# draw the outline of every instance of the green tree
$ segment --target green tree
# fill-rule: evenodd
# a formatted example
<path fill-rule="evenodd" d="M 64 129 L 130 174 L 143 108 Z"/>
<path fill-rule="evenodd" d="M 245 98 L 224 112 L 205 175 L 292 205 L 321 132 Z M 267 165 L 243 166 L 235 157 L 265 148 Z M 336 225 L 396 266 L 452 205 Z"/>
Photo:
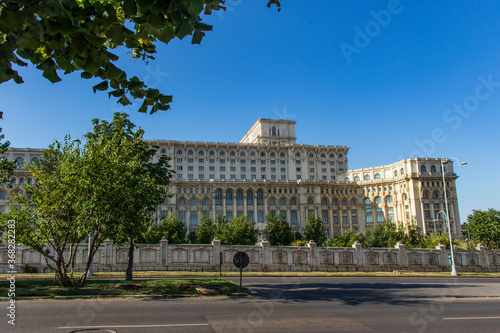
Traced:
<path fill-rule="evenodd" d="M 350 247 L 356 242 L 354 241 L 358 241 L 363 244 L 364 242 L 364 235 L 361 233 L 357 233 L 350 230 L 348 230 L 343 233 L 343 234 L 335 236 L 335 237 L 330 239 L 326 241 L 325 245 L 331 247 Z"/>
<path fill-rule="evenodd" d="M 196 242 L 199 244 L 211 244 L 211 243 L 216 236 L 217 231 L 217 227 L 215 223 L 211 217 L 207 214 L 207 215 L 202 216 L 198 229 L 196 232 Z"/>
<path fill-rule="evenodd" d="M 1 159 L 0 160 L 0 184 L 6 183 L 10 181 L 14 168 L 14 162 L 10 162 L 5 158 Z M 0 128 L 0 154 L 4 153 L 8 148 L 10 146 L 10 142 L 6 141 L 2 142 L 5 138 L 5 134 L 1 134 L 2 130 L 2 128 Z M 0 119 L 3 119 L 3 114 L 4 113 L 0 112 Z"/>
<path fill-rule="evenodd" d="M 287 222 L 279 215 L 272 215 L 270 214 L 265 217 L 266 224 L 267 223 L 265 231 L 266 231 L 267 237 L 271 245 L 286 246 L 290 245 L 294 240 L 294 234 L 291 228 Z"/>
<path fill-rule="evenodd" d="M 500 249 L 500 211 L 490 208 L 486 211 L 480 210 L 473 210 L 473 213 L 467 217 L 467 222 L 463 227 L 464 234 L 470 235 L 470 238 L 476 242 L 483 244 L 488 249 Z"/>
<path fill-rule="evenodd" d="M 258 231 L 255 227 L 255 223 L 252 221 L 248 221 L 246 216 L 243 215 L 239 217 L 235 217 L 230 221 L 225 223 L 225 219 L 220 219 L 217 224 L 217 231 L 216 236 L 218 237 L 222 244 L 241 245 L 255 245 L 257 241 L 258 237 Z"/>
<path fill-rule="evenodd" d="M 131 78 L 115 64 L 119 57 L 109 51 L 122 47 L 130 51 L 132 58 L 145 60 L 154 59 L 158 42 L 167 44 L 174 38 L 182 39 L 188 35 L 192 35 L 191 43 L 199 45 L 206 31 L 212 31 L 212 26 L 202 22 L 201 14 L 209 15 L 216 10 L 225 10 L 225 0 L 178 0 L 174 1 L 116 0 L 8 0 L 0 2 L 0 83 L 13 79 L 18 85 L 24 81 L 12 65 L 27 66 L 29 61 L 43 72 L 43 76 L 53 83 L 61 81 L 60 73 L 80 72 L 83 79 L 97 78 L 102 81 L 93 87 L 94 92 L 112 89 L 108 95 L 117 98 L 119 103 L 126 105 L 131 104 L 129 97 L 145 100 L 138 111 L 154 113 L 159 110 L 168 110 L 172 97 L 161 94 L 157 89 L 148 88 L 145 83 L 135 76 Z M 267 5 L 275 4 L 280 7 L 279 0 L 270 0 Z"/>
<path fill-rule="evenodd" d="M 368 229 L 365 234 L 365 240 L 363 246 L 368 247 L 394 247 L 398 242 L 403 240 L 405 236 L 403 230 L 397 228 L 396 224 L 389 222 L 385 222 L 387 223 L 380 224 Z"/>
<path fill-rule="evenodd" d="M 172 174 L 168 164 L 169 158 L 165 156 L 158 157 L 156 162 L 152 162 L 159 147 L 151 146 L 143 140 L 144 132 L 141 128 L 135 130 L 135 125 L 128 119 L 128 115 L 124 113 L 115 113 L 112 122 L 96 119 L 92 121 L 94 125 L 93 132 L 87 133 L 81 180 L 84 184 L 85 206 L 91 217 L 96 220 L 95 226 L 104 225 L 113 232 L 105 235 L 118 244 L 128 244 L 128 264 L 126 274 L 126 280 L 132 280 L 134 244 L 151 224 L 153 214 L 167 196 L 166 190 Z"/>
<path fill-rule="evenodd" d="M 177 219 L 173 214 L 169 214 L 159 223 L 151 225 L 145 235 L 144 239 L 145 243 L 157 243 L 164 237 L 172 244 L 180 244 L 186 242 L 186 236 L 187 228 L 185 224 Z"/>
<path fill-rule="evenodd" d="M 82 241 L 89 232 L 89 220 L 82 210 L 83 189 L 81 179 L 82 151 L 67 136 L 64 142 L 56 141 L 45 150 L 40 164 L 30 164 L 26 166 L 32 175 L 40 181 L 33 184 L 26 184 L 26 196 L 20 195 L 14 197 L 8 213 L 1 214 L 2 228 L 5 228 L 5 222 L 10 219 L 16 220 L 16 241 L 29 247 L 42 255 L 48 267 L 55 271 L 55 276 L 63 286 L 69 287 L 75 284 L 71 277 L 75 261 L 75 256 Z M 85 271 L 76 282 L 77 285 L 84 285 L 90 260 L 88 260 Z M 102 231 L 102 226 L 94 230 L 94 236 Z M 95 237 L 94 242 L 105 239 Z"/>
<path fill-rule="evenodd" d="M 306 243 L 312 240 L 319 246 L 324 245 L 322 244 L 326 241 L 326 237 L 323 231 L 322 220 L 319 218 L 316 219 L 314 213 L 310 213 L 304 225 L 304 231 L 303 229 L 304 237 Z"/>

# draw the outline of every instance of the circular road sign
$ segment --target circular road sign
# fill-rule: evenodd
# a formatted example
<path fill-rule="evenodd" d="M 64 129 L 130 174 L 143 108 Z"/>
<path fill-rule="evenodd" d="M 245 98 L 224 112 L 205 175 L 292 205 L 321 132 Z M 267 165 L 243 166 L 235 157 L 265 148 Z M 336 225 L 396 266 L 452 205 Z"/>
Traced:
<path fill-rule="evenodd" d="M 233 258 L 233 262 L 236 267 L 237 268 L 242 269 L 248 266 L 249 262 L 249 256 L 244 252 L 239 252 L 235 254 Z"/>

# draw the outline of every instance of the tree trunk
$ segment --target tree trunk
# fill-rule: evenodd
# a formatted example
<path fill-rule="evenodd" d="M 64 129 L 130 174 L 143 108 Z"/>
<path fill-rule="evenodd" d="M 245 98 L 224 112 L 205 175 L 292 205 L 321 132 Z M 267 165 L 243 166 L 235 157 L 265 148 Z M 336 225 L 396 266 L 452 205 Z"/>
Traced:
<path fill-rule="evenodd" d="M 132 274 L 133 270 L 134 252 L 134 243 L 132 239 L 130 237 L 129 240 L 128 259 L 128 267 L 127 267 L 125 280 L 129 281 L 134 279 L 133 278 Z"/>

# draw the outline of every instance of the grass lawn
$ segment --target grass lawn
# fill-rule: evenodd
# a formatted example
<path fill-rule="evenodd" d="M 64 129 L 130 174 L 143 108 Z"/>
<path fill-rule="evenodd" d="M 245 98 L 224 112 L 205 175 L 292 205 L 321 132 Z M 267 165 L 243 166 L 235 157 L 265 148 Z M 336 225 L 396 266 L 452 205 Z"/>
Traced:
<path fill-rule="evenodd" d="M 78 296 L 83 295 L 102 296 L 149 295 L 157 295 L 168 296 L 179 295 L 204 296 L 223 295 L 227 296 L 238 295 L 249 295 L 249 290 L 244 288 L 240 293 L 239 286 L 229 281 L 219 279 L 197 278 L 138 280 L 133 281 L 94 279 L 87 280 L 86 285 L 80 288 L 66 288 L 54 283 L 54 279 L 19 279 L 16 275 L 16 297 L 37 296 Z M 2 278 L 0 285 L 0 290 L 8 290 L 9 282 Z"/>

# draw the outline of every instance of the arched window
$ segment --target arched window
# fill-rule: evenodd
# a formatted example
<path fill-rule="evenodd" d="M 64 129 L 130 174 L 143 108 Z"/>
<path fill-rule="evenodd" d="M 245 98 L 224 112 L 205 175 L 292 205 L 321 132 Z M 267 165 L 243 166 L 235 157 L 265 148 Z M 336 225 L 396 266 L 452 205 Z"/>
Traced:
<path fill-rule="evenodd" d="M 365 182 L 366 181 L 369 181 L 371 179 L 370 175 L 366 174 L 364 177 Z"/>
<path fill-rule="evenodd" d="M 402 197 L 405 202 L 407 199 L 407 195 L 405 192 Z"/>
<path fill-rule="evenodd" d="M 422 165 L 420 169 L 421 173 L 426 173 L 427 171 L 426 166 L 424 165 Z"/>
<path fill-rule="evenodd" d="M 359 176 L 355 176 L 354 179 L 355 182 L 359 182 L 360 181 L 360 177 Z"/>
<path fill-rule="evenodd" d="M 225 152 L 224 151 L 220 151 L 219 154 L 219 156 L 225 156 Z"/>
<path fill-rule="evenodd" d="M 356 205 L 356 202 L 353 198 L 350 203 L 353 207 L 354 206 Z"/>
<path fill-rule="evenodd" d="M 349 181 L 350 183 L 350 178 L 349 177 L 345 177 L 344 181 L 348 183 Z"/>
<path fill-rule="evenodd" d="M 253 205 L 253 192 L 249 190 L 248 189 L 246 196 L 247 194 L 247 205 Z"/>
<path fill-rule="evenodd" d="M 194 154 L 193 150 L 188 150 L 187 154 L 189 155 L 193 155 Z"/>
<path fill-rule="evenodd" d="M 1 193 L 0 191 L 0 200 L 5 200 L 6 198 L 6 193 L 2 191 Z"/>
<path fill-rule="evenodd" d="M 333 199 L 332 201 L 332 205 L 335 205 L 336 207 L 337 203 L 338 205 L 337 200 Z"/>
<path fill-rule="evenodd" d="M 341 203 L 342 206 L 346 206 L 347 205 L 347 201 L 346 200 L 342 200 Z"/>
<path fill-rule="evenodd" d="M 269 205 L 275 205 L 275 200 L 274 199 L 270 199 L 269 201 Z"/>
<path fill-rule="evenodd" d="M 325 154 L 321 154 L 321 158 L 325 158 Z"/>
<path fill-rule="evenodd" d="M 394 177 L 397 177 L 398 175 L 398 174 L 397 170 L 394 170 Z"/>
<path fill-rule="evenodd" d="M 285 153 L 280 153 L 280 157 L 285 157 Z"/>
<path fill-rule="evenodd" d="M 329 155 L 330 158 L 334 158 L 335 156 L 332 154 Z"/>
<path fill-rule="evenodd" d="M 439 199 L 439 196 L 437 192 L 433 192 L 433 199 Z"/>
<path fill-rule="evenodd" d="M 422 198 L 424 199 L 428 199 L 428 195 L 427 192 L 423 192 Z"/>
<path fill-rule="evenodd" d="M 220 190 L 216 190 L 215 193 L 215 205 L 222 205 L 222 191 Z"/>
<path fill-rule="evenodd" d="M 394 201 L 392 196 L 388 196 L 386 199 L 387 204 L 388 203 L 392 203 Z"/>
<path fill-rule="evenodd" d="M 190 204 L 192 206 L 196 206 L 198 204 L 196 199 L 191 199 Z"/>
<path fill-rule="evenodd" d="M 231 190 L 227 190 L 226 193 L 226 205 L 232 205 L 233 201 L 232 192 Z"/>
<path fill-rule="evenodd" d="M 286 204 L 286 200 L 284 199 L 280 199 L 280 205 L 285 206 Z"/>
<path fill-rule="evenodd" d="M 38 165 L 40 163 L 40 159 L 37 157 L 33 157 L 31 160 L 31 164 Z"/>
<path fill-rule="evenodd" d="M 185 206 L 186 202 L 185 199 L 179 199 L 179 201 L 178 205 L 181 206 Z"/>
<path fill-rule="evenodd" d="M 343 156 L 344 155 L 340 154 L 339 153 L 338 158 L 343 158 Z"/>
<path fill-rule="evenodd" d="M 300 157 L 300 153 L 297 152 L 295 155 L 296 157 Z"/>
<path fill-rule="evenodd" d="M 243 192 L 240 190 L 239 189 L 236 193 L 236 204 L 239 205 L 243 205 Z"/>
<path fill-rule="evenodd" d="M 257 205 L 263 205 L 263 192 L 260 190 L 258 190 L 257 193 Z"/>
<path fill-rule="evenodd" d="M 198 155 L 204 155 L 204 151 L 203 150 L 199 150 L 198 153 Z"/>
<path fill-rule="evenodd" d="M 209 200 L 207 199 L 203 199 L 202 202 L 203 207 L 204 206 L 208 206 L 209 204 Z"/>
<path fill-rule="evenodd" d="M 22 157 L 18 157 L 14 160 L 16 161 L 14 165 L 17 167 L 22 167 L 24 165 L 24 161 Z"/>
<path fill-rule="evenodd" d="M 292 198 L 290 201 L 290 205 L 296 205 L 296 200 Z"/>
<path fill-rule="evenodd" d="M 272 136 L 276 136 L 277 134 L 276 129 L 277 128 L 273 126 L 272 129 Z"/>
<path fill-rule="evenodd" d="M 378 198 L 375 198 L 375 203 L 377 204 L 381 204 L 382 203 L 382 199 L 380 197 L 376 197 Z"/>
<path fill-rule="evenodd" d="M 367 206 L 368 205 L 372 204 L 371 200 L 368 198 L 366 198 L 364 202 Z"/>
<path fill-rule="evenodd" d="M 308 198 L 308 202 L 307 200 L 308 205 L 313 205 L 314 203 L 312 198 Z"/>
<path fill-rule="evenodd" d="M 321 202 L 322 205 L 327 205 L 327 200 L 326 199 L 322 199 Z"/>
<path fill-rule="evenodd" d="M 437 171 L 435 166 L 433 164 L 430 169 L 431 174 L 432 173 L 436 173 Z"/>
<path fill-rule="evenodd" d="M 381 175 L 378 173 L 376 173 L 374 177 L 376 180 L 379 179 L 381 179 Z"/>
<path fill-rule="evenodd" d="M 404 175 L 405 171 L 404 173 L 404 168 L 401 168 L 400 170 L 400 174 L 403 175 Z"/>

